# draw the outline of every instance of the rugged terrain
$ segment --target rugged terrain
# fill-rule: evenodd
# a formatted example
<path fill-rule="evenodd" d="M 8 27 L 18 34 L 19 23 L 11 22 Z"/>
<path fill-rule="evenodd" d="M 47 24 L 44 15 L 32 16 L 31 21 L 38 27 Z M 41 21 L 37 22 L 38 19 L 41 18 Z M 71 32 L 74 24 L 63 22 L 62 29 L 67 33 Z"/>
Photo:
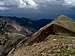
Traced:
<path fill-rule="evenodd" d="M 19 47 L 14 50 L 12 49 L 11 53 L 10 51 L 8 55 L 9 56 L 75 56 L 75 30 L 74 25 L 75 27 L 75 21 L 68 17 L 64 16 L 60 16 L 55 19 L 55 20 L 43 27 L 32 35 L 31 38 L 30 38 L 26 41 L 24 43 L 21 47 Z"/>
<path fill-rule="evenodd" d="M 31 36 L 32 32 L 27 29 L 27 28 L 22 26 L 15 21 L 9 19 L 5 17 L 1 17 L 0 20 L 0 56 L 6 56 L 9 52 L 11 50 L 14 48 L 15 48 L 19 45 L 17 44 L 21 42 L 19 41 L 25 40 Z"/>
<path fill-rule="evenodd" d="M 31 25 L 34 25 L 35 23 L 38 23 L 33 21 L 26 18 L 10 17 L 9 16 L 0 16 L 0 56 L 7 56 L 8 53 L 10 52 L 12 49 L 14 49 L 22 45 L 24 42 L 31 38 L 31 36 L 35 30 L 35 29 L 38 29 Z M 42 21 L 47 23 L 46 21 Z M 45 24 L 42 24 L 42 26 Z M 38 26 L 41 27 L 41 26 Z M 40 22 L 41 22 L 41 21 Z M 34 23 L 33 22 L 34 22 Z M 34 27 L 34 28 L 33 28 Z M 35 28 L 35 29 L 34 29 Z"/>
<path fill-rule="evenodd" d="M 75 37 L 69 36 L 55 35 L 51 35 L 47 37 L 48 38 L 43 41 L 39 43 L 34 43 L 33 45 L 27 46 L 23 46 L 19 48 L 17 48 L 11 55 L 10 52 L 8 56 L 75 56 Z"/>

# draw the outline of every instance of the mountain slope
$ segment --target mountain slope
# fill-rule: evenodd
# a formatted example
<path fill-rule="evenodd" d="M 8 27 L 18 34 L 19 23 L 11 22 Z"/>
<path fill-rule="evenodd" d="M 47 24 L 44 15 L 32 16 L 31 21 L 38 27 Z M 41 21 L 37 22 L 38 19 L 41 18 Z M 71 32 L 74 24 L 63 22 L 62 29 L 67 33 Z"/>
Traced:
<path fill-rule="evenodd" d="M 23 46 L 16 49 L 13 53 L 8 55 L 8 56 L 11 56 L 12 55 L 12 56 L 68 56 L 71 55 L 71 56 L 75 56 L 75 37 L 72 37 L 73 36 L 51 35 L 47 37 L 47 39 L 46 40 L 39 43 L 34 43 L 33 45 L 29 45 L 29 46 Z M 14 54 L 13 54 L 14 53 Z"/>
<path fill-rule="evenodd" d="M 29 43 L 33 43 L 38 42 L 44 40 L 47 36 L 51 34 L 52 35 L 60 35 L 58 34 L 64 35 L 68 35 L 75 36 L 75 30 L 74 25 L 75 27 L 75 21 L 72 20 L 65 16 L 59 16 L 59 17 L 50 23 L 43 27 L 35 33 L 32 35 L 31 42 Z"/>
<path fill-rule="evenodd" d="M 28 41 L 26 40 L 30 39 L 31 36 L 33 32 L 32 33 L 32 28 L 34 32 L 34 29 L 38 30 L 33 26 L 31 26 L 35 24 L 33 23 L 35 22 L 31 20 L 26 18 L 10 17 L 6 16 L 0 16 L 0 56 L 6 56 L 11 50 L 17 48 L 15 47 L 21 46 L 23 42 Z M 42 23 L 41 21 L 43 20 L 40 21 L 40 20 L 36 22 L 35 21 L 36 24 L 35 25 L 39 23 L 40 22 L 41 22 L 40 25 L 41 26 L 35 26 L 40 28 L 42 26 L 43 26 L 48 22 L 46 20 L 44 21 L 44 19 Z M 45 22 L 46 22 L 44 25 L 43 22 Z"/>
<path fill-rule="evenodd" d="M 10 55 L 15 56 L 70 56 L 68 55 L 73 56 L 75 56 L 75 33 L 74 28 L 75 22 L 74 24 L 75 21 L 74 21 L 71 19 L 65 16 L 58 16 L 60 17 L 56 17 L 58 18 L 56 19 L 50 23 L 43 27 L 38 31 L 32 35 L 32 36 L 29 40 L 24 43 L 24 45 L 18 48 L 12 53 L 8 54 L 8 56 L 12 56 Z M 67 26 L 69 27 L 66 27 Z"/>
<path fill-rule="evenodd" d="M 4 30 L 5 31 L 10 32 L 17 33 L 26 34 L 24 35 L 28 34 L 31 34 L 31 30 L 30 32 L 27 27 L 24 27 L 19 24 L 14 20 L 13 20 L 10 18 L 5 17 L 1 17 L 0 20 L 0 27 L 3 23 L 4 24 L 6 25 L 1 27 L 5 27 Z M 13 19 L 14 19 L 14 18 L 13 17 Z M 0 30 L 1 30 L 1 29 L 0 28 Z"/>

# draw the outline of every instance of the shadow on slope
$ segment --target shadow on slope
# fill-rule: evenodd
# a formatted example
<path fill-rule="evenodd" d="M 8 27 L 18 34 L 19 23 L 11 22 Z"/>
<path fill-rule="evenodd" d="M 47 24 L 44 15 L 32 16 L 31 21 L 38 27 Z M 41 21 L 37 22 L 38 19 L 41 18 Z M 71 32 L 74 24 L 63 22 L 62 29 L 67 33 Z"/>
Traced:
<path fill-rule="evenodd" d="M 49 24 L 48 24 L 40 29 L 40 30 L 33 34 L 31 39 L 27 40 L 29 41 L 29 45 L 30 44 L 37 42 L 41 42 L 42 41 L 50 35 L 65 35 L 69 36 L 67 35 L 71 36 L 75 36 L 75 31 L 74 24 L 75 26 L 75 21 L 74 21 L 69 18 L 65 16 L 59 16 L 58 18 L 53 21 Z"/>

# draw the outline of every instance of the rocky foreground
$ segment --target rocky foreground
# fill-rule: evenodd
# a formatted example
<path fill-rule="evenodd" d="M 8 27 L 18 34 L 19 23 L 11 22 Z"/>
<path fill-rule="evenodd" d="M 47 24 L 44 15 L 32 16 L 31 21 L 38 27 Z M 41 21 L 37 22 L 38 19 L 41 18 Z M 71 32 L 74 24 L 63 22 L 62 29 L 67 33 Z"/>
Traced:
<path fill-rule="evenodd" d="M 51 35 L 47 37 L 48 38 L 43 41 L 39 43 L 35 43 L 32 45 L 24 47 L 26 46 L 24 46 L 17 48 L 11 55 L 9 52 L 8 56 L 75 56 L 75 37 L 69 36 L 55 35 Z"/>

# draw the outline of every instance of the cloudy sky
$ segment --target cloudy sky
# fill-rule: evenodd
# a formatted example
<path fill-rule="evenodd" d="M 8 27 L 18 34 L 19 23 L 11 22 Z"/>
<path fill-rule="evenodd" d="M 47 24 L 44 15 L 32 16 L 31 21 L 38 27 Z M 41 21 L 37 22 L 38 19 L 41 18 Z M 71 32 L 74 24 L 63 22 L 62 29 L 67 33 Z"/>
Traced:
<path fill-rule="evenodd" d="M 75 0 L 0 0 L 0 15 L 16 16 L 21 17 L 25 17 L 34 19 L 41 18 L 48 18 L 46 19 L 50 18 L 53 18 L 59 15 L 66 15 L 70 17 L 75 18 Z"/>

